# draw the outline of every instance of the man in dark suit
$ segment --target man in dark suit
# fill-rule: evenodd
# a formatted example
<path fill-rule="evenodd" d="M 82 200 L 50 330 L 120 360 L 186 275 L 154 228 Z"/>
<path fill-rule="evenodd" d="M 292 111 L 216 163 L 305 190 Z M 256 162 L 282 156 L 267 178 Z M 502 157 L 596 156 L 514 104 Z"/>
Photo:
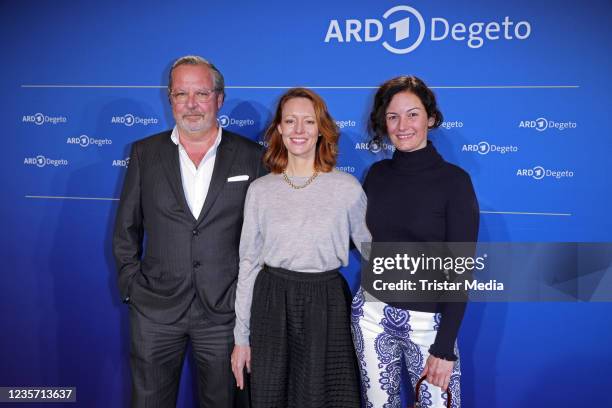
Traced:
<path fill-rule="evenodd" d="M 197 365 L 199 402 L 202 407 L 233 407 L 236 388 L 230 365 L 233 337 L 235 289 L 239 263 L 238 250 L 245 194 L 251 181 L 265 173 L 261 163 L 262 148 L 256 143 L 220 128 L 217 121 L 217 114 L 224 100 L 224 80 L 218 69 L 201 57 L 187 56 L 178 59 L 171 68 L 168 91 L 176 126 L 171 130 L 134 142 L 118 209 L 113 240 L 113 248 L 118 270 L 118 283 L 122 299 L 129 304 L 131 344 L 130 359 L 133 380 L 132 393 L 132 407 L 175 407 L 186 346 L 189 340 Z"/>

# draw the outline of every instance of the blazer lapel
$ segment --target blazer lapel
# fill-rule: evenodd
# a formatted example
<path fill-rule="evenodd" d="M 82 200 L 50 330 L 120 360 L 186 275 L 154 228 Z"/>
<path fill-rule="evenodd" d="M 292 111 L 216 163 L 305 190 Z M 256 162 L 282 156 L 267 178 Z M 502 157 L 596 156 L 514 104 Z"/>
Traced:
<path fill-rule="evenodd" d="M 164 166 L 166 175 L 168 179 L 171 188 L 176 197 L 177 201 L 181 206 L 184 212 L 193 220 L 195 220 L 186 200 L 181 177 L 179 157 L 178 147 L 171 139 L 168 133 L 168 137 L 163 140 L 160 150 L 160 159 Z"/>
<path fill-rule="evenodd" d="M 222 139 L 217 149 L 214 168 L 208 192 L 197 222 L 199 225 L 210 210 L 220 192 L 226 183 L 229 172 L 235 156 L 235 144 L 230 135 L 229 136 L 224 130 L 222 134 Z"/>

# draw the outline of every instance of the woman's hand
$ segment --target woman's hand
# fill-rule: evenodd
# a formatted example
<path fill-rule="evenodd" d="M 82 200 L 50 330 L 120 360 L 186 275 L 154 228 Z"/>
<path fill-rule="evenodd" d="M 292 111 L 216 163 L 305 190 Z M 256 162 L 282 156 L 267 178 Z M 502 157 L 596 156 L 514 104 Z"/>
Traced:
<path fill-rule="evenodd" d="M 251 372 L 251 350 L 250 346 L 235 345 L 231 357 L 231 363 L 232 371 L 236 380 L 237 387 L 243 390 L 245 385 L 243 373 L 244 366 L 246 365 L 248 374 Z"/>
<path fill-rule="evenodd" d="M 446 391 L 448 387 L 452 370 L 455 362 L 442 359 L 430 355 L 427 360 L 421 376 L 427 376 L 426 381 L 431 384 L 440 387 L 444 391 Z"/>

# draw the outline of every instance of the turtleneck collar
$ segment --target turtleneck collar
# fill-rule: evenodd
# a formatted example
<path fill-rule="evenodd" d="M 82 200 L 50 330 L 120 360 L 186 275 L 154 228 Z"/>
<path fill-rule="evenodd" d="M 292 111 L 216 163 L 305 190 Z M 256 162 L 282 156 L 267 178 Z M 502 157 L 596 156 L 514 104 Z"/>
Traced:
<path fill-rule="evenodd" d="M 436 150 L 431 141 L 428 140 L 426 147 L 412 152 L 403 152 L 396 149 L 391 160 L 391 167 L 396 170 L 404 172 L 415 173 L 440 166 L 444 161 L 442 157 Z"/>

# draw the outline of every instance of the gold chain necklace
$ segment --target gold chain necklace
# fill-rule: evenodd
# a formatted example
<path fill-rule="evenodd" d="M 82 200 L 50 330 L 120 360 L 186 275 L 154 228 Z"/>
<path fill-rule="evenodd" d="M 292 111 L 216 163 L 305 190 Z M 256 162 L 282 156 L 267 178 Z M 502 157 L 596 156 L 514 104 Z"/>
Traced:
<path fill-rule="evenodd" d="M 297 185 L 292 182 L 289 178 L 285 170 L 284 169 L 282 173 L 284 181 L 290 185 L 293 189 L 302 189 L 306 187 L 313 182 L 316 177 L 318 176 L 319 172 L 315 171 L 311 177 L 302 185 Z"/>

